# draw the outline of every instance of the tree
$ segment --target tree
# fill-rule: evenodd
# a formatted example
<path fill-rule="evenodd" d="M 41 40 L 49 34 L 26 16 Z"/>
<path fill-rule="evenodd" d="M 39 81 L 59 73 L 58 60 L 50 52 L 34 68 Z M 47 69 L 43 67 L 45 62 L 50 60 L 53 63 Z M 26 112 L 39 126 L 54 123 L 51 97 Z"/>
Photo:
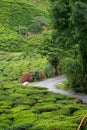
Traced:
<path fill-rule="evenodd" d="M 69 47 L 75 45 L 73 44 L 78 44 L 80 49 L 80 53 L 82 60 L 82 69 L 83 67 L 82 76 L 82 81 L 84 89 L 84 91 L 86 91 L 87 93 L 87 1 L 85 0 L 65 0 L 51 0 L 53 6 L 52 7 L 53 24 L 53 28 L 54 28 L 56 32 L 55 39 L 57 43 L 60 47 L 64 47 L 65 48 L 67 44 L 69 50 Z"/>
<path fill-rule="evenodd" d="M 76 1 L 77 2 L 73 2 L 72 6 L 71 10 L 72 8 L 72 14 L 70 20 L 70 21 L 72 24 L 73 27 L 74 25 L 74 37 L 78 44 L 79 44 L 81 56 L 82 57 L 83 71 L 83 76 L 82 83 L 83 81 L 83 86 L 85 86 L 85 90 L 87 91 L 87 1 L 85 0 L 81 0 L 80 2 Z"/>
<path fill-rule="evenodd" d="M 39 50 L 40 50 L 40 54 L 47 57 L 49 62 L 53 67 L 54 68 L 54 72 L 55 76 L 59 74 L 60 66 L 59 68 L 60 58 L 60 49 L 58 48 L 58 44 L 55 43 L 54 45 L 54 41 L 55 42 L 53 38 L 52 37 L 54 36 L 51 36 L 51 33 L 47 33 L 43 34 L 46 36 L 44 36 L 45 38 L 39 47 L 40 47 Z"/>

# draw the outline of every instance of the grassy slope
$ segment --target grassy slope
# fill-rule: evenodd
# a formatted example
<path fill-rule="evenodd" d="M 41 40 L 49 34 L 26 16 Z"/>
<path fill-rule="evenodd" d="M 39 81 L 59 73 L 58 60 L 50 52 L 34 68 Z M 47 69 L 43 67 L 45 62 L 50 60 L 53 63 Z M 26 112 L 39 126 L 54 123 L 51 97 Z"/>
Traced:
<path fill-rule="evenodd" d="M 43 9 L 44 10 L 48 10 L 49 9 L 50 1 L 48 0 L 44 0 L 42 3 L 42 0 L 27 0 L 29 1 L 34 5 L 38 6 L 38 7 Z"/>
<path fill-rule="evenodd" d="M 33 1 L 21 0 L 22 1 L 18 0 L 1 0 L 0 3 L 0 13 L 1 11 L 0 16 L 0 50 L 11 51 L 22 51 L 25 45 L 29 43 L 28 40 L 23 37 L 19 34 L 20 28 L 24 27 L 28 27 L 32 22 L 33 19 L 37 16 L 43 16 L 48 17 L 48 11 L 45 9 L 43 7 L 45 7 L 45 3 L 47 6 L 48 2 L 46 1 L 44 2 L 39 1 L 40 6 L 37 6 L 37 2 Z M 17 47 L 18 45 L 18 49 Z M 46 3 L 47 2 L 47 5 Z M 41 7 L 42 5 L 42 8 Z"/>
<path fill-rule="evenodd" d="M 75 103 L 76 99 L 69 97 L 57 94 L 51 93 L 53 92 L 49 92 L 45 89 L 36 87 L 27 87 L 19 85 L 14 82 L 12 83 L 13 84 L 9 83 L 5 85 L 2 84 L 0 88 L 0 115 L 1 113 L 0 120 L 0 130 L 23 130 L 21 129 L 28 130 L 71 130 L 77 130 L 77 128 L 79 124 L 81 119 L 85 114 L 87 111 L 87 106 L 77 103 Z M 86 128 L 85 128 L 82 130 L 86 130 Z"/>
<path fill-rule="evenodd" d="M 40 15 L 47 15 L 47 12 L 44 10 L 37 7 L 33 4 L 32 4 L 26 0 L 21 0 L 21 3 L 20 0 L 14 0 L 16 1 L 10 0 L 4 0 L 4 1 L 2 0 L 0 3 L 0 13 L 1 11 L 0 16 L 0 23 L 2 23 L 9 26 L 11 28 L 20 25 L 27 25 L 25 26 L 29 25 L 34 17 Z"/>

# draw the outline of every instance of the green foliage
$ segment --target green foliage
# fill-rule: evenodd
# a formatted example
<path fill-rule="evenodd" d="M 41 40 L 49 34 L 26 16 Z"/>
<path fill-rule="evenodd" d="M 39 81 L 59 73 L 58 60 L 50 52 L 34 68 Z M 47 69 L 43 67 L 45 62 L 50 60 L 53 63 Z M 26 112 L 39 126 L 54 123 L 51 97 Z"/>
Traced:
<path fill-rule="evenodd" d="M 43 11 L 45 10 L 42 10 L 38 8 L 29 2 L 25 0 L 22 0 L 21 2 L 18 0 L 13 1 L 9 0 L 5 1 L 1 1 L 1 6 L 0 11 L 1 9 L 0 13 L 1 11 L 0 17 L 1 15 L 0 19 L 1 17 L 0 21 L 1 20 L 0 22 L 4 23 L 5 25 L 5 23 L 10 26 L 11 29 L 11 27 L 15 28 L 17 26 L 21 25 L 25 26 L 23 25 L 28 25 L 30 24 L 32 19 L 36 16 L 43 14 L 45 15 L 47 13 Z"/>
<path fill-rule="evenodd" d="M 49 63 L 45 65 L 45 70 L 44 71 L 47 78 L 50 77 L 54 76 L 54 71 L 53 66 Z"/>
<path fill-rule="evenodd" d="M 37 34 L 42 32 L 43 31 L 42 26 L 38 23 L 32 23 L 29 27 L 29 32 L 31 32 L 33 34 Z"/>
<path fill-rule="evenodd" d="M 50 6 L 50 1 L 48 0 L 44 0 L 42 3 L 42 0 L 29 0 L 29 2 L 30 2 L 37 7 L 38 5 L 39 8 L 45 10 L 43 11 L 48 11 L 48 10 Z"/>
<path fill-rule="evenodd" d="M 48 21 L 48 19 L 44 16 L 36 16 L 33 21 L 35 23 L 37 23 L 41 25 L 47 25 Z"/>
<path fill-rule="evenodd" d="M 59 89 L 68 90 L 68 91 L 73 89 L 71 88 L 70 88 L 69 84 L 70 84 L 68 80 L 65 80 L 65 81 L 55 86 Z"/>
<path fill-rule="evenodd" d="M 42 56 L 38 54 L 38 49 L 42 51 L 38 48 L 45 43 L 45 47 L 47 48 L 44 49 L 45 55 L 43 56 L 47 56 L 47 52 L 49 57 L 50 57 L 49 60 L 53 66 L 55 61 L 59 62 L 59 59 L 60 49 L 58 45 L 53 43 L 55 43 L 57 43 L 58 39 L 56 39 L 56 42 L 54 40 L 50 39 L 51 35 L 50 31 L 45 33 L 39 34 L 32 36 L 32 38 L 28 39 L 27 40 L 24 36 L 26 35 L 27 30 L 26 30 L 28 26 L 32 25 L 32 21 L 38 21 L 36 22 L 42 25 L 43 24 L 47 24 L 46 18 L 49 19 L 48 9 L 49 3 L 50 5 L 49 0 L 44 0 L 43 2 L 40 0 L 5 0 L 1 0 L 0 3 L 0 50 L 6 50 L 4 51 L 0 51 L 0 107 L 0 129 L 3 130 L 22 130 L 20 129 L 29 130 L 57 130 L 57 129 L 61 130 L 65 130 L 67 129 L 72 130 L 76 130 L 78 125 L 79 125 L 80 121 L 85 114 L 87 110 L 87 106 L 75 102 L 76 99 L 62 95 L 56 94 L 49 92 L 44 88 L 29 86 L 25 87 L 19 84 L 18 85 L 18 80 L 22 74 L 31 70 L 36 73 L 36 71 L 37 66 L 40 70 L 44 71 L 44 68 L 50 74 L 52 67 L 52 66 L 47 65 L 47 68 L 44 67 L 47 63 L 47 57 L 40 57 Z M 22 53 L 9 53 L 5 51 L 17 52 L 24 51 L 26 51 L 26 54 L 21 52 Z M 59 13 L 64 12 L 63 7 L 54 5 L 59 8 L 63 9 Z M 67 25 L 67 22 L 64 18 L 63 26 L 65 32 L 65 22 L 64 24 L 65 20 Z M 85 130 L 85 123 L 82 129 Z M 67 17 L 65 12 L 63 16 Z M 56 56 L 56 60 L 53 60 L 53 56 L 55 58 Z M 58 14 L 56 14 L 57 18 L 59 19 Z M 63 41 L 67 41 L 67 38 L 66 39 Z M 61 42 L 61 37 L 59 39 Z M 67 2 L 64 3 L 67 5 Z M 67 43 L 69 46 L 68 41 Z M 52 40 L 52 42 L 49 41 Z M 67 7 L 66 5 L 65 8 Z M 65 36 L 64 34 L 63 37 Z M 76 63 L 75 66 L 77 65 Z M 80 64 L 79 67 L 80 69 Z M 78 68 L 77 71 L 79 70 Z"/>
<path fill-rule="evenodd" d="M 51 36 L 54 31 L 50 31 L 48 34 L 48 32 L 44 33 L 45 37 L 44 42 L 43 40 L 44 44 L 41 44 L 40 47 L 40 54 L 44 56 L 47 56 L 49 63 L 53 66 L 54 70 L 54 74 L 56 75 L 60 74 L 58 72 L 60 60 L 60 53 L 59 55 L 60 51 L 58 45 L 56 44 L 52 36 Z"/>
<path fill-rule="evenodd" d="M 45 65 L 47 62 L 46 58 L 42 58 L 44 59 L 42 60 L 41 56 L 38 55 L 34 57 L 29 56 L 31 55 L 27 56 L 25 54 L 21 53 L 8 53 L 2 52 L 0 55 L 0 62 L 1 60 L 0 69 L 0 81 L 2 82 L 7 81 L 5 82 L 15 80 L 20 80 L 20 77 L 25 73 L 30 71 L 31 70 L 33 71 L 31 72 L 36 72 L 36 68 L 38 67 L 40 71 L 44 71 L 45 67 Z M 37 58 L 37 61 L 34 60 Z"/>
<path fill-rule="evenodd" d="M 0 32 L 0 50 L 9 51 L 13 52 L 17 52 L 25 50 L 25 47 L 26 49 L 29 45 L 28 46 L 28 41 L 15 31 L 11 30 L 6 27 L 2 27 L 4 26 L 1 24 L 0 25 L 0 29 L 1 27 Z"/>
<path fill-rule="evenodd" d="M 72 46 L 73 48 L 75 44 L 78 44 L 80 52 L 81 58 L 83 60 L 79 61 L 81 65 L 78 64 L 78 68 L 76 66 L 77 63 L 75 62 L 74 66 L 72 66 L 75 70 L 73 71 L 77 71 L 79 67 L 80 66 L 81 66 L 81 71 L 74 74 L 76 74 L 75 78 L 76 77 L 78 77 L 79 74 L 80 76 L 80 81 L 79 81 L 76 79 L 77 83 L 72 80 L 74 79 L 71 79 L 73 83 L 73 85 L 76 84 L 75 86 L 78 86 L 79 83 L 81 90 L 82 91 L 87 92 L 87 42 L 87 36 L 86 38 L 87 30 L 86 26 L 87 24 L 87 1 L 83 0 L 77 1 L 79 0 L 74 1 L 68 0 L 64 1 L 60 0 L 54 0 L 56 1 L 51 0 L 53 5 L 52 8 L 53 25 L 53 29 L 54 27 L 56 34 L 55 32 L 53 39 L 54 37 L 55 44 L 57 43 L 59 48 L 61 48 L 65 51 L 67 48 L 67 51 L 71 49 Z M 69 69 L 66 70 L 72 70 L 71 66 Z M 75 88 L 74 86 L 73 88 Z"/>
<path fill-rule="evenodd" d="M 50 130 L 54 129 L 65 130 L 67 129 L 72 130 L 76 130 L 80 120 L 86 112 L 87 110 L 87 106 L 83 105 L 78 103 L 79 104 L 74 103 L 75 98 L 64 96 L 65 95 L 56 94 L 49 92 L 44 88 L 29 86 L 25 87 L 21 85 L 19 85 L 15 82 L 11 82 L 13 83 L 3 84 L 1 84 L 0 87 L 0 115 L 1 113 L 0 120 L 0 129 L 3 130 L 19 130 L 23 129 L 28 130 Z M 79 121 L 78 123 L 77 121 L 77 117 Z M 82 129 L 85 130 L 85 129 L 86 128 Z"/>
<path fill-rule="evenodd" d="M 82 85 L 82 65 L 80 61 L 81 60 L 69 58 L 66 58 L 65 61 L 64 68 L 64 72 L 66 75 L 69 81 L 69 84 L 72 89 L 73 87 L 73 91 L 74 90 L 77 92 L 84 92 L 84 87 Z"/>
<path fill-rule="evenodd" d="M 31 32 L 33 34 L 38 34 L 42 32 L 43 30 L 43 26 L 45 25 L 46 26 L 48 21 L 46 17 L 44 16 L 37 16 L 31 21 L 33 22 L 29 25 L 28 29 L 30 33 Z"/>
<path fill-rule="evenodd" d="M 0 9 L 0 13 L 1 11 L 0 16 L 0 50 L 10 51 L 12 52 L 17 51 L 15 52 L 22 51 L 23 51 L 27 49 L 28 47 L 29 49 L 29 43 L 28 38 L 27 40 L 25 36 L 27 35 L 28 27 L 29 26 L 33 23 L 32 22 L 36 17 L 41 16 L 42 16 L 49 19 L 48 11 L 46 11 L 42 8 L 40 8 L 38 7 L 36 2 L 34 1 L 28 0 L 30 1 L 24 0 L 14 0 L 16 1 L 9 0 L 5 1 L 1 0 Z M 39 31 L 38 29 L 40 29 L 40 32 L 41 32 L 42 29 L 40 25 L 34 25 L 35 27 L 35 33 Z M 49 3 L 48 1 L 44 1 L 44 3 L 42 3 L 41 0 L 39 4 L 41 5 L 40 7 L 44 5 L 45 2 Z M 37 30 L 38 30 L 38 31 L 36 31 Z"/>

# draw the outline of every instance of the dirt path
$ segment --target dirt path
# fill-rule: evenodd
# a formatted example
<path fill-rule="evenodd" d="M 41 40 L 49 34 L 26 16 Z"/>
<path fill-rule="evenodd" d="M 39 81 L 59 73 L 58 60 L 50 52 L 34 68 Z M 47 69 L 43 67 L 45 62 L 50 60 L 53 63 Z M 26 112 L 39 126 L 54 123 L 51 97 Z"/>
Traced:
<path fill-rule="evenodd" d="M 48 88 L 48 90 L 53 92 L 62 94 L 75 97 L 82 100 L 83 103 L 87 104 L 87 95 L 83 95 L 72 92 L 66 91 L 67 90 L 58 89 L 54 86 L 57 84 L 58 84 L 62 83 L 65 79 L 65 77 L 63 76 L 59 76 L 55 78 L 50 78 L 46 80 L 42 81 L 39 82 L 34 84 L 34 86 L 39 86 L 43 87 Z"/>

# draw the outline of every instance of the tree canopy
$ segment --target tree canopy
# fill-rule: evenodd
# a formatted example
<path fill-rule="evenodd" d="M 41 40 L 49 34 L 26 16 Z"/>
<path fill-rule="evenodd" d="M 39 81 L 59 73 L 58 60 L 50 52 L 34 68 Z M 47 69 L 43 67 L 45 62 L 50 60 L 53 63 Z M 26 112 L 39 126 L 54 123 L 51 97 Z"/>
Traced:
<path fill-rule="evenodd" d="M 53 28 L 54 28 L 56 32 L 54 37 L 56 42 L 61 46 L 59 47 L 67 47 L 69 50 L 70 46 L 72 46 L 76 44 L 78 44 L 79 45 L 80 53 L 82 61 L 82 77 L 81 81 L 83 85 L 85 91 L 87 91 L 87 1 L 85 0 L 65 0 L 51 0 L 52 4 L 52 10 L 53 24 Z M 78 76 L 78 73 L 77 74 Z"/>

